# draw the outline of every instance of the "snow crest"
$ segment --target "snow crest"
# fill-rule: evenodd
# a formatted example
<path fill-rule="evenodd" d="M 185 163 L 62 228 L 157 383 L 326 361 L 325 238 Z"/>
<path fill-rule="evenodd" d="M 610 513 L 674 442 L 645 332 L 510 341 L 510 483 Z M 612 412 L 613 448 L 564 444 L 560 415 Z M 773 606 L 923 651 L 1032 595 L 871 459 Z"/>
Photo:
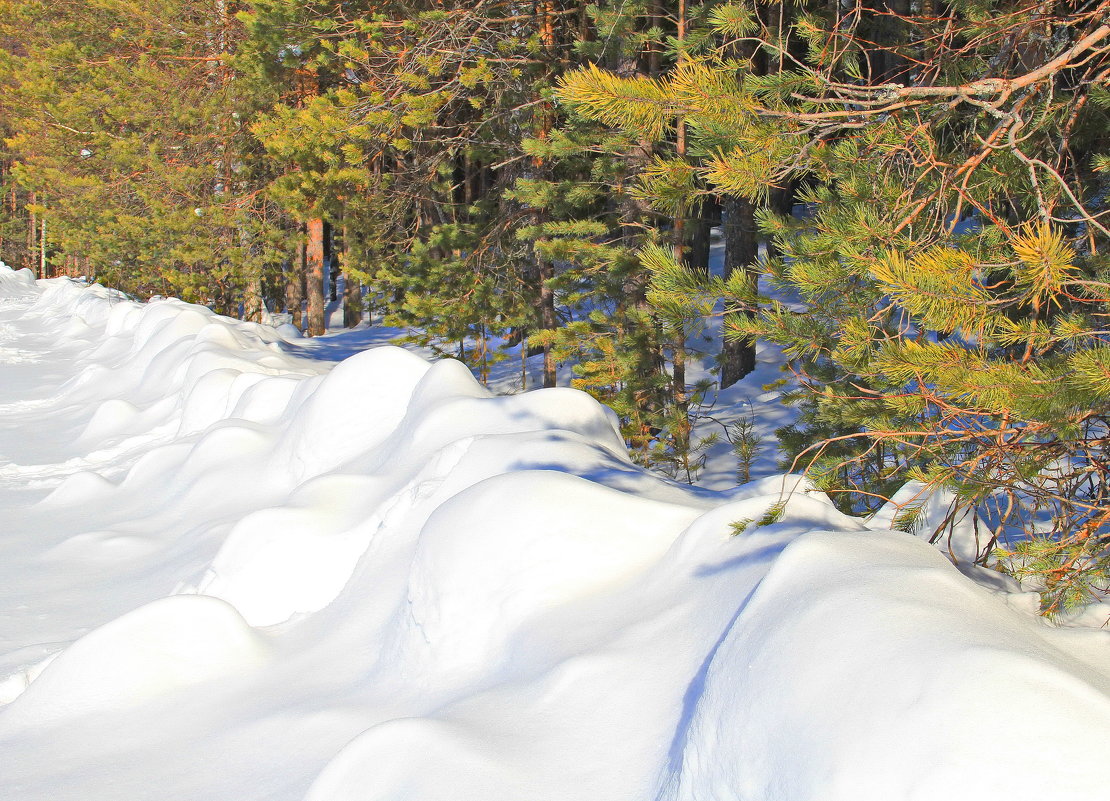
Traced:
<path fill-rule="evenodd" d="M 146 303 L 64 279 L 42 281 L 0 265 L 0 772 L 0 798 L 103 800 L 507 801 L 582 798 L 629 801 L 1104 798 L 1110 767 L 1097 750 L 1110 736 L 1110 645 L 1106 631 L 1056 631 L 963 575 L 926 543 L 846 517 L 798 476 L 773 477 L 721 494 L 678 485 L 644 472 L 628 460 L 611 411 L 567 388 L 493 397 L 457 362 L 429 363 L 396 347 L 375 348 L 334 365 L 299 357 L 297 344 L 267 327 L 233 321 L 173 299 Z M 774 523 L 765 514 L 784 500 L 786 512 Z"/>

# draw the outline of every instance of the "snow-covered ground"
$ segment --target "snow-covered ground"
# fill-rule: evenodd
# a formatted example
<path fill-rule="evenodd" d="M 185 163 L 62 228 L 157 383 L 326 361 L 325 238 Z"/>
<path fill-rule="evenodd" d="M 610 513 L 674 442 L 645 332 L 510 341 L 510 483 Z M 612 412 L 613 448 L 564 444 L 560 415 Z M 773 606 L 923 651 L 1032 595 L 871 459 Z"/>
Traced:
<path fill-rule="evenodd" d="M 42 282 L 0 266 L 0 798 L 24 801 L 548 801 L 898 801 L 902 799 L 1102 801 L 1110 791 L 1110 632 L 1049 627 L 1028 610 L 1030 598 L 993 573 L 969 580 L 926 543 L 843 516 L 796 477 L 769 477 L 723 493 L 668 483 L 629 464 L 609 411 L 568 388 L 498 396 L 485 391 L 458 362 L 430 363 L 393 346 L 364 351 L 333 365 L 264 327 L 232 321 L 174 300 L 141 305 L 60 279 Z M 784 499 L 787 507 L 779 522 L 759 524 Z"/>

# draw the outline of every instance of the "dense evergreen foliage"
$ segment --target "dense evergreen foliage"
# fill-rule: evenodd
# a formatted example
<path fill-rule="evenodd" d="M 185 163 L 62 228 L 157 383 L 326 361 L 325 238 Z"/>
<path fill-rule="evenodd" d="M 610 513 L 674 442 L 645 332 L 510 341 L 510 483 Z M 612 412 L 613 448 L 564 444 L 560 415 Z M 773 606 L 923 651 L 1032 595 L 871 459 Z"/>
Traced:
<path fill-rule="evenodd" d="M 928 493 L 951 494 L 950 522 L 973 518 L 984 532 L 978 558 L 1030 578 L 1052 611 L 1106 590 L 1110 528 L 1110 346 L 1105 325 L 1110 295 L 1110 3 L 1007 0 L 730 2 L 659 0 L 582 4 L 561 0 L 397 3 L 272 0 L 4 0 L 0 5 L 1 258 L 44 275 L 87 275 L 142 295 L 172 293 L 257 320 L 264 306 L 287 309 L 312 335 L 323 332 L 326 264 L 346 277 L 347 324 L 357 324 L 371 306 L 427 344 L 467 360 L 484 376 L 503 342 L 545 351 L 544 385 L 554 385 L 557 362 L 573 362 L 577 385 L 610 403 L 623 418 L 628 444 L 641 459 L 691 474 L 691 411 L 703 390 L 686 381 L 687 344 L 707 316 L 723 315 L 730 341 L 718 343 L 721 387 L 751 372 L 756 338 L 780 345 L 796 380 L 799 423 L 779 433 L 790 468 L 804 469 L 847 510 L 868 514 L 912 478 L 923 491 L 905 502 L 899 524 L 914 527 Z M 723 275 L 708 273 L 710 227 L 720 224 L 726 252 Z"/>
<path fill-rule="evenodd" d="M 762 337 L 782 346 L 800 383 L 801 421 L 781 433 L 791 468 L 803 468 L 848 511 L 871 512 L 911 478 L 923 488 L 903 506 L 900 523 L 915 526 L 928 495 L 943 490 L 953 497 L 946 524 L 969 518 L 983 530 L 978 557 L 1040 582 L 1049 610 L 1077 603 L 1106 588 L 1110 481 L 1105 455 L 1110 431 L 1110 360 L 1105 327 L 1110 291 L 1107 180 L 1110 38 L 1106 4 L 1044 5 L 953 3 L 936 16 L 892 7 L 846 12 L 842 6 L 797 9 L 790 28 L 763 20 L 741 5 L 718 6 L 711 24 L 732 41 L 651 81 L 588 68 L 568 77 L 561 94 L 588 117 L 654 137 L 682 125 L 692 132 L 699 176 L 716 191 L 760 202 L 770 186 L 797 183 L 798 214 L 760 213 L 761 226 L 776 247 L 761 269 L 783 297 L 797 297 L 803 309 L 757 294 L 751 281 L 704 279 L 667 254 L 655 254 L 652 301 L 677 316 L 711 314 L 714 299 L 727 298 L 734 337 Z"/>

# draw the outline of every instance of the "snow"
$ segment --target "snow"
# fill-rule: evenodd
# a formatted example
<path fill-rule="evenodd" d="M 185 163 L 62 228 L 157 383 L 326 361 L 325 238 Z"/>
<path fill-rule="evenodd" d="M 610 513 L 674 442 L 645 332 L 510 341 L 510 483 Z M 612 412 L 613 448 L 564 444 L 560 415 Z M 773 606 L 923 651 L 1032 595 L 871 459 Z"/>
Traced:
<path fill-rule="evenodd" d="M 32 801 L 263 801 L 550 801 L 578 798 L 611 801 L 850 801 L 913 799 L 1104 799 L 1110 771 L 1102 750 L 1110 735 L 1110 632 L 1096 628 L 1056 629 L 1030 613 L 1027 594 L 997 574 L 957 569 L 926 541 L 842 514 L 798 476 L 771 476 L 720 492 L 668 482 L 629 463 L 610 411 L 568 388 L 495 396 L 452 360 L 432 364 L 397 347 L 376 347 L 334 364 L 274 328 L 233 321 L 171 299 L 138 304 L 110 291 L 0 268 L 0 797 Z M 782 518 L 767 525 L 766 513 L 786 500 Z"/>

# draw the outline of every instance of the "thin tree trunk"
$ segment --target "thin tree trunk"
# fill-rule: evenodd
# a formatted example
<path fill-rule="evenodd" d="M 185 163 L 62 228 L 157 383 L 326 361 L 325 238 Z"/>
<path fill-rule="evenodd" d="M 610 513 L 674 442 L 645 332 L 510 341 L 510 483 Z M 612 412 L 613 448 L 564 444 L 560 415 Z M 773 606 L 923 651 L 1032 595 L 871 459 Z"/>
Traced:
<path fill-rule="evenodd" d="M 732 196 L 722 198 L 722 223 L 725 250 L 724 263 L 724 278 L 730 278 L 736 270 L 744 271 L 750 286 L 755 289 L 758 279 L 754 267 L 758 259 L 760 238 L 755 216 L 758 207 L 748 199 Z M 721 389 L 727 388 L 755 370 L 756 364 L 756 341 L 747 338 L 740 340 L 724 339 L 719 359 Z M 779 37 L 782 32 L 784 8 L 782 2 L 771 2 L 763 13 L 772 39 Z M 789 214 L 793 196 L 793 187 L 771 189 L 767 206 L 780 213 Z M 756 74 L 777 73 L 781 68 L 781 58 L 772 59 L 762 53 L 755 66 Z M 751 58 L 754 53 L 750 42 L 736 47 L 735 53 L 738 58 Z M 839 0 L 828 0 L 830 14 L 839 8 Z M 727 315 L 724 321 L 726 326 L 736 318 Z"/>
<path fill-rule="evenodd" d="M 246 284 L 244 290 L 244 318 L 249 321 L 259 323 L 263 322 L 263 297 L 261 276 L 257 268 L 253 267 L 248 272 Z"/>
<path fill-rule="evenodd" d="M 291 322 L 299 331 L 303 331 L 303 309 L 306 262 L 306 247 L 303 236 L 297 239 L 296 251 L 287 264 L 285 292 L 287 309 L 291 316 Z"/>
<path fill-rule="evenodd" d="M 47 259 L 46 252 L 47 230 L 47 221 L 45 216 L 42 216 L 40 231 L 39 277 L 44 279 L 47 278 Z"/>
<path fill-rule="evenodd" d="M 648 43 L 647 66 L 648 74 L 653 77 L 659 75 L 662 71 L 662 57 L 664 53 L 663 41 L 653 40 Z M 663 0 L 652 0 L 649 7 L 649 23 L 651 28 L 663 30 L 666 11 Z"/>
<path fill-rule="evenodd" d="M 353 328 L 361 324 L 363 316 L 361 284 L 358 279 L 352 276 L 349 272 L 345 272 L 346 280 L 344 292 L 344 325 L 348 328 Z"/>
<path fill-rule="evenodd" d="M 308 336 L 322 336 L 326 331 L 324 283 L 325 274 L 324 263 L 324 221 L 320 218 L 313 218 L 307 222 L 306 283 L 308 306 Z"/>
<path fill-rule="evenodd" d="M 689 402 L 686 383 L 686 359 L 685 326 L 679 323 L 673 332 L 673 372 L 672 376 L 673 400 L 680 419 L 679 428 L 674 432 L 677 450 L 684 455 L 689 448 Z M 675 256 L 680 263 L 686 259 L 686 219 L 687 210 L 684 203 L 676 215 L 674 222 Z M 678 60 L 680 64 L 685 60 L 683 49 L 686 33 L 686 0 L 679 0 L 676 38 L 679 49 Z M 687 141 L 685 120 L 680 116 L 676 124 L 676 155 L 681 160 L 687 156 Z"/>
<path fill-rule="evenodd" d="M 362 320 L 362 300 L 361 285 L 357 278 L 352 274 L 352 269 L 356 256 L 356 246 L 345 217 L 343 228 L 343 270 L 345 281 L 343 298 L 344 310 L 344 327 L 353 328 L 359 325 Z M 357 254 L 360 258 L 362 253 L 359 247 Z"/>
<path fill-rule="evenodd" d="M 540 327 L 544 330 L 555 330 L 557 325 L 554 290 L 550 285 L 555 273 L 554 262 L 541 256 L 538 260 L 539 304 Z M 553 20 L 554 4 L 551 0 L 542 0 L 540 26 L 542 46 L 549 60 L 556 57 L 556 45 Z M 556 368 L 551 344 L 547 342 L 544 346 L 543 375 L 543 388 L 551 388 L 556 386 Z M 553 124 L 554 111 L 549 102 L 541 104 L 538 138 L 545 141 L 549 138 Z M 537 160 L 536 167 L 544 167 L 543 160 Z M 543 174 L 548 175 L 550 171 L 545 169 Z M 542 222 L 543 213 L 539 214 Z"/>
<path fill-rule="evenodd" d="M 330 223 L 325 222 L 323 236 L 324 262 L 326 269 L 325 284 L 328 300 L 334 303 L 338 298 L 338 278 L 340 270 L 340 261 L 336 252 L 333 229 Z"/>
<path fill-rule="evenodd" d="M 746 272 L 749 282 L 754 285 L 758 275 L 751 269 L 758 257 L 758 234 L 755 221 L 755 205 L 748 200 L 730 196 L 723 199 L 723 227 L 725 251 L 724 275 L 727 280 L 737 269 Z M 719 359 L 720 367 L 720 385 L 722 389 L 729 387 L 754 370 L 756 365 L 756 344 L 752 339 L 737 340 L 725 339 Z M 730 322 L 730 316 L 725 317 L 725 326 Z"/>
<path fill-rule="evenodd" d="M 709 276 L 710 253 L 711 249 L 711 234 L 713 225 L 719 221 L 719 207 L 714 198 L 706 197 L 697 203 L 698 215 L 689 221 L 687 264 L 704 276 Z"/>
<path fill-rule="evenodd" d="M 908 0 L 890 0 L 890 6 L 891 10 L 898 20 L 895 26 L 897 30 L 896 39 L 900 44 L 906 45 L 907 27 L 903 20 L 909 17 L 912 13 L 912 3 Z M 892 59 L 890 76 L 885 79 L 890 81 L 899 80 L 905 80 L 909 83 L 909 73 L 912 68 L 911 62 L 903 55 L 893 55 Z"/>
<path fill-rule="evenodd" d="M 26 240 L 26 250 L 22 266 L 29 269 L 34 269 L 38 222 L 34 210 L 28 209 L 28 224 Z M 29 205 L 36 203 L 36 194 L 32 192 L 29 199 Z"/>
<path fill-rule="evenodd" d="M 244 319 L 253 322 L 262 323 L 264 306 L 261 267 L 250 258 L 251 245 L 249 233 L 244 228 L 240 228 L 239 236 L 241 250 L 248 258 L 243 300 Z"/>
<path fill-rule="evenodd" d="M 527 338 L 525 334 L 521 331 L 520 348 L 521 389 L 521 393 L 527 390 L 527 361 L 528 355 Z"/>
<path fill-rule="evenodd" d="M 541 326 L 544 330 L 554 330 L 557 326 L 554 291 L 549 282 L 554 276 L 554 265 L 549 259 L 541 259 L 539 266 L 539 291 Z M 556 369 L 551 343 L 544 344 L 543 379 L 543 388 L 551 388 L 556 386 Z"/>

